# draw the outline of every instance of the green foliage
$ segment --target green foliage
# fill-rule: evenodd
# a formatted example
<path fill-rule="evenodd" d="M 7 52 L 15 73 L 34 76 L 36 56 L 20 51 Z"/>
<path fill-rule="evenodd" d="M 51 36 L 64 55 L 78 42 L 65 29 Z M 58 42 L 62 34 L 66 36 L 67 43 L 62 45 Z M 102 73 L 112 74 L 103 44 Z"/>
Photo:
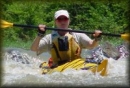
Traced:
<path fill-rule="evenodd" d="M 79 2 L 81 1 L 74 1 L 70 3 L 68 0 L 68 2 L 60 0 L 61 1 L 56 1 L 57 3 L 50 1 L 40 0 L 32 1 L 33 0 L 24 1 L 16 0 L 18 1 L 8 0 L 3 0 L 2 3 L 3 8 L 2 9 L 2 19 L 7 21 L 19 24 L 36 25 L 40 24 L 44 24 L 48 26 L 49 27 L 54 27 L 54 12 L 60 9 L 65 9 L 69 11 L 71 19 L 71 22 L 70 27 L 73 29 L 79 29 L 87 31 L 94 31 L 95 29 L 99 29 L 107 33 L 116 33 L 118 34 L 124 32 L 125 27 L 129 26 L 128 25 L 129 19 L 129 10 L 128 8 L 129 0 L 116 0 L 118 1 L 112 0 L 104 0 L 100 1 L 90 0 Z M 25 40 L 23 41 L 33 40 L 37 33 L 37 31 L 36 29 L 26 28 L 21 28 L 14 27 L 10 28 L 4 29 L 4 33 L 3 37 L 6 39 L 17 40 Z M 50 33 L 50 31 L 47 31 L 47 33 Z"/>

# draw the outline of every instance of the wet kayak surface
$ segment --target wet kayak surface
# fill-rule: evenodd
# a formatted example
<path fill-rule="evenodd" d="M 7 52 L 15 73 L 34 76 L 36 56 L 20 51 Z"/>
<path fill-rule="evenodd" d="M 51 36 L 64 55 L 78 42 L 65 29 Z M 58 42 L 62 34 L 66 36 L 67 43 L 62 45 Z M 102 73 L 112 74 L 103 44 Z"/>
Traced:
<path fill-rule="evenodd" d="M 51 74 L 47 74 L 43 75 L 41 73 L 41 69 L 40 71 L 39 66 L 43 61 L 47 61 L 50 57 L 50 54 L 48 53 L 44 53 L 39 56 L 36 55 L 36 53 L 29 50 L 22 49 L 18 48 L 4 48 L 3 51 L 2 58 L 3 56 L 2 65 L 2 86 L 19 86 L 26 87 L 30 86 L 32 87 L 36 86 L 48 87 L 68 87 L 77 86 L 75 87 L 82 86 L 98 86 L 102 87 L 109 86 L 129 86 L 129 82 L 128 68 L 129 70 L 128 63 L 129 65 L 128 57 L 121 57 L 121 58 L 117 60 L 110 58 L 108 60 L 108 75 L 103 77 L 104 76 L 100 76 L 98 72 L 94 75 L 91 71 L 85 70 L 75 71 L 77 70 L 72 69 L 68 69 L 61 73 L 59 72 L 55 72 Z M 86 51 L 83 51 L 82 54 L 83 57 L 85 57 L 86 53 Z M 12 52 L 13 51 L 15 52 Z"/>

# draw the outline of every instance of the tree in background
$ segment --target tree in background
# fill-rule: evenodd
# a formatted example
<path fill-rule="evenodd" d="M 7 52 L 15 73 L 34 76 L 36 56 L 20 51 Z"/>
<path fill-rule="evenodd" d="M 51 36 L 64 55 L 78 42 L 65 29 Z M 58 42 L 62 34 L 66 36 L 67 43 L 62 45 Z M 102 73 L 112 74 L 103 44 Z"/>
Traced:
<path fill-rule="evenodd" d="M 116 0 L 118 1 L 112 0 L 98 1 L 92 0 L 84 1 L 66 2 L 67 1 L 48 2 L 44 0 L 30 1 L 20 1 L 6 0 L 1 2 L 3 7 L 2 10 L 2 19 L 15 23 L 22 24 L 32 25 L 45 24 L 49 27 L 54 27 L 54 16 L 53 18 L 55 11 L 56 11 L 60 9 L 65 9 L 69 11 L 71 19 L 71 22 L 70 26 L 71 28 L 76 30 L 80 29 L 86 31 L 92 31 L 96 29 L 99 29 L 103 31 L 103 32 L 112 33 L 120 33 L 124 32 L 124 29 L 128 26 L 129 18 L 128 12 L 129 14 L 128 8 L 129 0 Z M 25 41 L 34 39 L 37 33 L 36 34 L 36 30 L 33 30 L 29 28 L 20 28 L 12 27 L 14 28 L 9 28 L 6 30 L 4 30 L 4 35 L 2 36 L 6 39 L 10 38 L 12 40 L 25 40 Z M 47 33 L 51 32 L 48 29 Z M 129 28 L 125 29 L 128 30 L 128 29 Z"/>

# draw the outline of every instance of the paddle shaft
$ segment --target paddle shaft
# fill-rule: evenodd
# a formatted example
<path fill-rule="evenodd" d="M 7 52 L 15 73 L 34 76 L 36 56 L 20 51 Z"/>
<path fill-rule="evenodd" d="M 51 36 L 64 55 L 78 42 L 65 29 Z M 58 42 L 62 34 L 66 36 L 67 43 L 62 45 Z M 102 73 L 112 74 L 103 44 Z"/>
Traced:
<path fill-rule="evenodd" d="M 88 32 L 81 30 L 75 30 L 65 29 L 55 28 L 45 27 L 45 29 L 59 31 L 63 31 L 76 32 L 81 33 L 94 34 L 94 32 Z M 38 26 L 30 25 L 25 25 L 17 24 L 13 24 L 13 26 L 22 27 L 36 28 L 38 28 Z M 105 33 L 101 33 L 101 35 L 112 36 L 117 37 L 121 37 L 121 34 L 113 34 Z"/>

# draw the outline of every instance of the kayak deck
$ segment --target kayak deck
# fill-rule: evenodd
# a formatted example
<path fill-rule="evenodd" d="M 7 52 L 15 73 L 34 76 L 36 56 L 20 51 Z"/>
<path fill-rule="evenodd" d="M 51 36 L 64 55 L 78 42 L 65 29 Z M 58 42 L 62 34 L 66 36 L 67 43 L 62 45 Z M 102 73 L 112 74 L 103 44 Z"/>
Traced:
<path fill-rule="evenodd" d="M 79 59 L 74 60 L 70 62 L 68 62 L 59 66 L 57 66 L 57 67 L 52 69 L 48 67 L 48 63 L 47 62 L 43 62 L 41 66 L 42 70 L 42 74 L 50 74 L 54 72 L 62 72 L 67 69 L 70 68 L 77 70 L 90 70 L 94 73 L 95 73 L 99 72 L 101 76 L 106 76 L 107 74 L 107 69 L 108 61 L 109 60 L 105 59 L 99 64 L 93 63 L 86 63 L 83 59 L 79 58 Z"/>

